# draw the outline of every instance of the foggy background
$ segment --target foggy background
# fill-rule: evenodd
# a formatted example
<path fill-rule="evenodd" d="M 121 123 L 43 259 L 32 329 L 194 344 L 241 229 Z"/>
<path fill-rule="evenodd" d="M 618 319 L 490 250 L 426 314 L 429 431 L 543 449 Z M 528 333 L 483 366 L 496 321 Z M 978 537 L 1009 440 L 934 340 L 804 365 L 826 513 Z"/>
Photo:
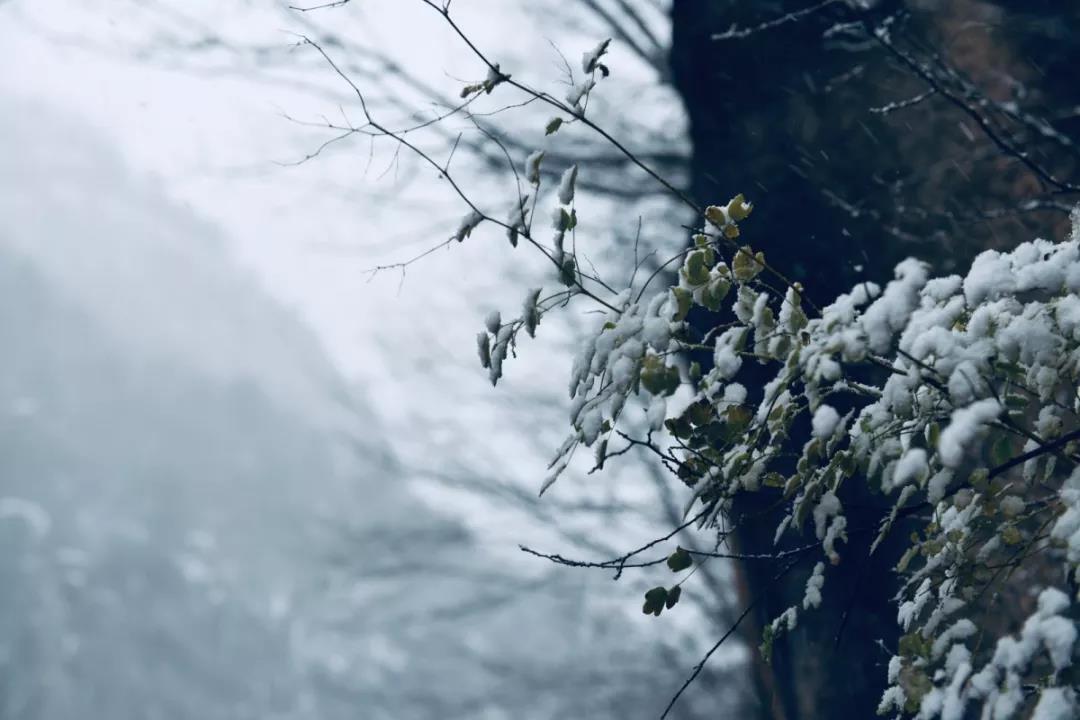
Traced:
<path fill-rule="evenodd" d="M 436 175 L 383 143 L 340 142 L 303 163 L 329 136 L 318 120 L 355 107 L 355 100 L 296 33 L 317 37 L 375 97 L 379 111 L 403 118 L 432 109 L 427 87 L 454 96 L 463 81 L 486 74 L 431 10 L 405 0 L 376 0 L 300 15 L 281 2 L 0 1 L 0 554 L 0 719 L 130 718 L 633 718 L 656 716 L 709 643 L 696 629 L 728 612 L 722 566 L 676 617 L 644 618 L 637 608 L 649 577 L 625 578 L 552 566 L 518 552 L 518 544 L 600 560 L 661 535 L 686 498 L 643 468 L 586 477 L 579 467 L 540 501 L 535 496 L 565 423 L 568 400 L 562 392 L 575 336 L 593 320 L 574 311 L 545 323 L 494 390 L 476 360 L 474 337 L 488 311 L 515 311 L 527 288 L 556 282 L 532 257 L 492 230 L 401 269 L 371 273 L 372 267 L 406 260 L 451 234 L 464 210 Z M 454 12 L 478 45 L 541 85 L 559 79 L 561 50 L 573 61 L 612 31 L 585 3 L 458 0 Z M 595 110 L 632 144 L 662 154 L 677 179 L 686 123 L 662 66 L 616 40 L 609 61 L 616 73 Z M 680 212 L 627 177 L 614 185 L 622 198 L 584 191 L 577 211 L 591 223 L 586 254 L 614 272 L 630 271 L 628 244 L 643 217 L 644 247 L 677 249 L 683 241 Z M 717 655 L 678 717 L 718 717 L 742 697 L 739 647 Z M 479 150 L 463 147 L 458 172 L 494 193 L 507 178 Z M 665 4 L 649 2 L 649 34 L 666 43 Z M 540 141 L 544 117 L 525 114 L 522 134 Z"/>

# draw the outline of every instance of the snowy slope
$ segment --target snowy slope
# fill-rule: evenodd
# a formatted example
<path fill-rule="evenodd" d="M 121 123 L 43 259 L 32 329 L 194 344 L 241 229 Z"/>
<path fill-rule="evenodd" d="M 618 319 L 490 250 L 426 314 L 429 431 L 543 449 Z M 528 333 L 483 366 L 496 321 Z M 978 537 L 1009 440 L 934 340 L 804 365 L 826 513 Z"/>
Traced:
<path fill-rule="evenodd" d="M 260 385 L 277 400 L 305 414 L 308 419 L 355 426 L 357 409 L 344 412 L 345 392 L 311 333 L 286 311 L 269 300 L 253 279 L 225 259 L 225 247 L 215 228 L 199 220 L 190 211 L 166 201 L 153 178 L 135 178 L 126 171 L 120 159 L 100 142 L 79 141 L 94 136 L 75 120 L 60 117 L 31 103 L 8 98 L 0 103 L 0 149 L 6 161 L 0 166 L 0 217 L 4 217 L 2 246 L 27 258 L 43 277 L 61 288 L 130 353 L 138 357 L 167 356 L 220 382 L 248 379 Z"/>
<path fill-rule="evenodd" d="M 310 682 L 296 655 L 304 646 L 304 605 L 316 590 L 335 525 L 345 513 L 369 518 L 404 500 L 403 489 L 370 480 L 394 474 L 370 417 L 353 403 L 308 330 L 230 262 L 214 229 L 172 203 L 153 183 L 133 176 L 94 134 L 49 108 L 4 98 L 0 105 L 0 373 L 0 605 L 0 718 L 301 717 Z"/>

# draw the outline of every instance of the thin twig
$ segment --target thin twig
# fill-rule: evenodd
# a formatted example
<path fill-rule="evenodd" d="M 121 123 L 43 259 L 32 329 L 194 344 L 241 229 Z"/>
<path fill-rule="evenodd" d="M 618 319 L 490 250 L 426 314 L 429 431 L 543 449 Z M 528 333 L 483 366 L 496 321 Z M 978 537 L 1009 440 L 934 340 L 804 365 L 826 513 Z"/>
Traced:
<path fill-rule="evenodd" d="M 781 26 L 799 21 L 831 5 L 844 2 L 844 0 L 825 0 L 815 5 L 783 15 L 748 28 L 739 28 L 733 24 L 726 32 L 713 34 L 711 39 L 718 41 L 733 39 L 744 39 L 752 35 Z"/>

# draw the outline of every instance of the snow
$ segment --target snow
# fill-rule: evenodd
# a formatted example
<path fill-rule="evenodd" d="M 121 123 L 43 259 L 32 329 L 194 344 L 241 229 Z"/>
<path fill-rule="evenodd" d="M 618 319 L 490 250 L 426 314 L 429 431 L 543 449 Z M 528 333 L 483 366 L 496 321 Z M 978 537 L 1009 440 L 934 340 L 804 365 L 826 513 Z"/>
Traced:
<path fill-rule="evenodd" d="M 861 323 L 867 335 L 870 348 L 875 352 L 882 353 L 888 351 L 894 335 L 904 327 L 912 310 L 918 306 L 918 293 L 928 280 L 928 266 L 920 260 L 908 259 L 896 266 L 896 279 L 888 284 L 881 296 L 865 309 L 862 315 Z"/>
<path fill-rule="evenodd" d="M 897 685 L 892 685 L 884 692 L 877 711 L 881 715 L 886 715 L 892 710 L 900 711 L 904 707 L 906 700 L 906 696 L 902 688 Z"/>
<path fill-rule="evenodd" d="M 1045 240 L 1037 240 L 1021 244 L 1009 254 L 988 250 L 976 257 L 964 282 L 964 293 L 970 307 L 1008 295 L 1036 291 L 1053 292 L 1065 286 L 1071 289 L 1080 255 L 1080 248 L 1076 244 L 1058 245 Z"/>
<path fill-rule="evenodd" d="M 976 257 L 968 273 L 963 282 L 964 295 L 969 306 L 974 307 L 979 305 L 989 299 L 996 299 L 1011 291 L 1015 286 L 1011 264 L 1002 259 L 1002 254 L 995 250 L 987 250 Z"/>
<path fill-rule="evenodd" d="M 976 696 L 985 698 L 995 709 L 996 717 L 1011 718 L 1024 700 L 1019 686 L 1021 674 L 1042 649 L 1046 652 L 1055 671 L 1059 673 L 1070 665 L 1078 631 L 1074 622 L 1061 614 L 1069 611 L 1070 598 L 1057 588 L 1047 588 L 1039 594 L 1036 612 L 1027 619 L 1018 637 L 1006 636 L 998 639 L 991 661 L 971 678 L 971 690 Z M 1043 710 L 1048 718 L 1075 717 L 1074 711 L 1075 695 L 1061 696 L 1055 688 L 1044 688 L 1038 705 L 1047 702 Z M 1033 717 L 1040 715 L 1038 709 Z"/>
<path fill-rule="evenodd" d="M 965 359 L 957 363 L 949 378 L 947 383 L 950 395 L 955 404 L 962 406 L 967 405 L 988 394 L 986 383 L 982 379 L 983 373 L 973 360 Z"/>
<path fill-rule="evenodd" d="M 1075 689 L 1063 687 L 1052 687 L 1043 689 L 1040 693 L 1039 699 L 1030 720 L 1073 720 L 1080 715 L 1080 706 L 1078 706 Z"/>
<path fill-rule="evenodd" d="M 1068 561 L 1075 564 L 1080 564 L 1080 466 L 1072 472 L 1061 492 L 1062 499 L 1065 511 L 1056 521 L 1051 531 L 1051 536 L 1066 543 Z"/>
<path fill-rule="evenodd" d="M 827 405 L 821 405 L 815 412 L 812 419 L 812 431 L 813 437 L 823 440 L 830 438 L 834 433 L 840 421 L 840 416 L 837 410 L 831 406 Z"/>
<path fill-rule="evenodd" d="M 1046 647 L 1056 671 L 1060 672 L 1071 664 L 1072 650 L 1077 638 L 1077 626 L 1067 618 L 1061 615 L 1069 610 L 1071 602 L 1068 596 L 1056 588 L 1047 588 L 1040 593 L 1037 606 L 1037 611 L 1033 619 L 1038 619 L 1029 630 L 1041 638 Z M 1025 625 L 1025 635 L 1029 629 Z"/>
<path fill-rule="evenodd" d="M 1056 306 L 1056 322 L 1063 335 L 1070 337 L 1074 340 L 1080 340 L 1080 295 L 1070 294 L 1060 299 Z"/>
<path fill-rule="evenodd" d="M 825 566 L 823 562 L 818 562 L 815 566 L 811 575 L 806 584 L 803 602 L 803 609 L 818 608 L 822 601 L 822 589 L 824 585 L 824 572 Z"/>
<path fill-rule="evenodd" d="M 890 683 L 896 683 L 899 679 L 901 670 L 903 666 L 902 658 L 899 656 L 892 656 L 889 661 L 887 672 L 887 681 Z"/>
<path fill-rule="evenodd" d="M 568 104 L 578 112 L 582 111 L 581 102 L 595 86 L 596 82 L 594 78 L 588 78 L 580 83 L 573 85 L 566 95 L 566 100 Z"/>
<path fill-rule="evenodd" d="M 836 541 L 847 539 L 846 532 L 847 522 L 847 518 L 840 514 L 832 519 L 822 541 L 822 546 L 826 555 L 834 565 L 839 563 L 840 557 L 835 548 Z"/>
<path fill-rule="evenodd" d="M 901 487 L 913 481 L 920 482 L 926 479 L 929 469 L 927 454 L 924 448 L 910 448 L 901 457 L 897 463 L 893 473 L 891 488 Z"/>
<path fill-rule="evenodd" d="M 828 492 L 823 495 L 815 506 L 813 513 L 816 534 L 819 540 L 823 539 L 826 535 L 827 521 L 831 518 L 838 515 L 842 510 L 840 501 L 834 493 Z"/>
<path fill-rule="evenodd" d="M 575 184 L 578 172 L 578 168 L 576 164 L 567 168 L 563 173 L 560 179 L 557 193 L 559 202 L 563 205 L 569 206 L 574 199 Z"/>
<path fill-rule="evenodd" d="M 986 398 L 952 412 L 949 424 L 941 433 L 938 447 L 943 463 L 952 469 L 960 465 L 969 446 L 984 429 L 986 425 L 996 419 L 1004 409 L 995 398 Z"/>
<path fill-rule="evenodd" d="M 772 622 L 771 626 L 774 632 L 784 630 L 791 632 L 797 627 L 798 617 L 798 613 L 796 607 L 790 607 L 783 612 Z"/>
<path fill-rule="evenodd" d="M 658 432 L 663 429 L 665 420 L 667 417 L 667 399 L 662 396 L 655 396 L 651 400 L 647 409 L 647 420 L 650 430 L 654 432 Z"/>
<path fill-rule="evenodd" d="M 671 324 L 664 317 L 646 317 L 642 333 L 642 340 L 651 346 L 656 347 L 663 347 L 667 345 L 670 339 L 671 333 Z"/>
<path fill-rule="evenodd" d="M 525 175 L 528 182 L 533 185 L 539 185 L 541 181 L 541 173 L 540 175 L 541 164 L 545 153 L 541 150 L 531 152 L 526 160 L 525 167 Z"/>
<path fill-rule="evenodd" d="M 1014 495 L 1008 495 L 999 500 L 999 507 L 1003 515 L 1008 518 L 1013 518 L 1021 514 L 1024 510 L 1026 506 L 1025 502 L 1020 496 Z"/>
<path fill-rule="evenodd" d="M 459 242 L 462 242 L 484 219 L 483 215 L 477 210 L 473 210 L 462 217 L 452 237 Z"/>
<path fill-rule="evenodd" d="M 928 577 L 921 582 L 912 599 L 903 601 L 898 610 L 898 623 L 902 629 L 906 632 L 910 629 L 912 624 L 919 616 L 931 598 L 931 582 Z"/>
<path fill-rule="evenodd" d="M 592 411 L 585 413 L 582 422 L 582 435 L 583 441 L 587 446 L 593 444 L 596 440 L 601 430 L 603 419 L 603 414 L 594 408 Z"/>
<path fill-rule="evenodd" d="M 996 343 L 1000 353 L 1010 361 L 1018 360 L 1027 365 L 1038 365 L 1052 364 L 1060 357 L 1064 344 L 1052 322 L 1051 314 L 1043 307 L 1034 304 L 1024 308 L 1020 315 L 1010 318 L 999 330 L 996 337 Z"/>
<path fill-rule="evenodd" d="M 738 372 L 742 365 L 742 357 L 737 353 L 737 349 L 745 336 L 745 328 L 734 328 L 725 331 L 715 340 L 714 361 L 714 367 L 719 376 L 725 380 L 733 378 Z"/>
<path fill-rule="evenodd" d="M 977 633 L 977 628 L 973 622 L 967 618 L 961 618 L 954 623 L 935 638 L 932 647 L 932 659 L 938 660 L 952 644 L 957 641 L 964 640 L 973 636 Z"/>
<path fill-rule="evenodd" d="M 721 402 L 728 405 L 737 404 L 742 404 L 746 402 L 748 395 L 748 391 L 746 387 L 739 383 L 729 383 L 724 388 Z"/>

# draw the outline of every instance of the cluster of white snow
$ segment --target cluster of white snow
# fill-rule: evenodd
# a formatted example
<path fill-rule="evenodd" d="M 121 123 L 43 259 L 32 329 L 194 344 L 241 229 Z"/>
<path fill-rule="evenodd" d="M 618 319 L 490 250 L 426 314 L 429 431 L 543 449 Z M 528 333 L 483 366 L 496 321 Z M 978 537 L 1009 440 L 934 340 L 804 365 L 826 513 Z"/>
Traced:
<path fill-rule="evenodd" d="M 898 623 L 915 637 L 890 664 L 890 683 L 880 710 L 901 715 L 915 705 L 919 720 L 959 720 L 974 703 L 982 703 L 984 718 L 1012 718 L 1026 703 L 1020 686 L 1031 683 L 1047 658 L 1051 672 L 1037 694 L 1035 717 L 1073 717 L 1076 693 L 1054 681 L 1073 662 L 1076 602 L 1061 589 L 1046 587 L 1018 642 L 1001 637 L 991 658 L 969 647 L 983 612 L 973 600 L 978 568 L 1014 565 L 1020 548 L 1035 549 L 1070 573 L 1080 572 L 1080 469 L 1064 482 L 1058 464 L 1076 465 L 1077 442 L 1053 444 L 1080 427 L 1080 222 L 1072 238 L 1058 244 L 1036 239 L 1008 253 L 989 251 L 977 257 L 968 275 L 931 278 L 927 265 L 908 259 L 884 288 L 866 282 L 811 317 L 801 310 L 801 288 L 789 287 L 782 297 L 758 276 L 769 266 L 747 246 L 737 249 L 730 264 L 719 259 L 719 249 L 730 246 L 750 208 L 739 197 L 724 208 L 711 207 L 695 248 L 685 254 L 677 287 L 632 296 L 628 291 L 609 299 L 608 310 L 582 348 L 571 374 L 572 432 L 558 454 L 544 488 L 550 487 L 578 445 L 595 446 L 600 467 L 632 396 L 640 395 L 650 429 L 671 429 L 673 446 L 653 448 L 684 466 L 696 498 L 707 498 L 714 508 L 701 522 L 713 524 L 735 494 L 758 491 L 766 474 L 789 500 L 790 512 L 777 529 L 777 541 L 811 517 L 822 552 L 831 564 L 839 564 L 848 526 L 839 497 L 845 482 L 870 482 L 895 503 L 872 546 L 876 550 L 902 511 L 927 502 L 932 519 L 901 560 Z M 701 348 L 687 330 L 686 315 L 693 304 L 715 312 L 734 288 L 733 320 L 712 339 L 714 367 L 703 377 L 676 364 L 679 352 Z M 790 607 L 766 628 L 766 641 L 796 626 L 800 612 L 818 607 L 827 578 L 824 563 L 819 563 L 808 581 L 802 607 Z M 797 418 L 809 413 L 809 430 L 795 474 L 779 475 Z M 754 402 L 737 381 L 747 360 L 777 368 Z M 881 372 L 880 384 L 854 381 L 848 369 L 861 363 Z M 672 405 L 663 401 L 689 385 L 696 391 L 687 401 Z M 827 398 L 855 407 L 844 417 Z M 727 430 L 708 435 L 717 422 Z M 1024 463 L 1008 462 L 1023 451 Z"/>

